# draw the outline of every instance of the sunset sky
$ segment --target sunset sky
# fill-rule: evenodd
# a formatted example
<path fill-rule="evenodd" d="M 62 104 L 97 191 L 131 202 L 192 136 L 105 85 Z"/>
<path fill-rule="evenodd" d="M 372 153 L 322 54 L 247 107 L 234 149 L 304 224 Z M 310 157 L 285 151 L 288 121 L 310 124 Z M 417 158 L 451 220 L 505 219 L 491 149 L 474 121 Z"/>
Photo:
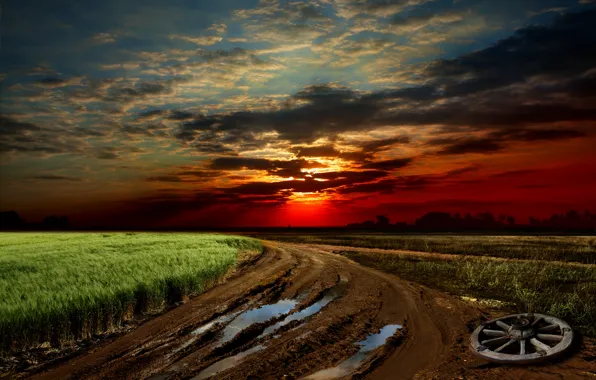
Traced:
<path fill-rule="evenodd" d="M 596 211 L 596 1 L 588 0 L 259 0 L 113 0 L 91 1 L 57 0 L 9 0 L 3 3 L 0 28 L 0 209 L 16 211 L 28 221 L 37 221 L 50 214 L 68 215 L 74 225 L 199 226 L 325 226 L 359 222 L 384 213 L 392 221 L 411 221 L 428 211 L 507 213 L 524 223 L 529 215 L 544 217 L 571 209 Z"/>

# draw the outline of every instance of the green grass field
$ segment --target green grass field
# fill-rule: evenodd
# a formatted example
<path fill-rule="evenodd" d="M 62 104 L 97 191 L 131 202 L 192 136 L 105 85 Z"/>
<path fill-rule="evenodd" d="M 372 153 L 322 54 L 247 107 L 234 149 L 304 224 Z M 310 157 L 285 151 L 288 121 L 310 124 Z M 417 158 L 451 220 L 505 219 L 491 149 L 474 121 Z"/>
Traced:
<path fill-rule="evenodd" d="M 6 352 L 25 348 L 49 341 L 54 346 L 93 335 L 111 331 L 135 315 L 148 312 L 158 312 L 168 305 L 180 301 L 185 296 L 200 293 L 218 282 L 236 264 L 239 250 L 262 251 L 260 241 L 249 238 L 214 234 L 130 233 L 1 233 L 0 241 L 0 351 Z"/>
<path fill-rule="evenodd" d="M 574 262 L 596 264 L 596 237 L 592 236 L 493 236 L 471 235 L 405 235 L 375 234 L 299 234 L 288 233 L 284 234 L 263 234 L 258 236 L 265 239 L 303 243 L 341 245 L 355 247 L 408 250 L 432 253 L 438 253 L 523 259 Z"/>

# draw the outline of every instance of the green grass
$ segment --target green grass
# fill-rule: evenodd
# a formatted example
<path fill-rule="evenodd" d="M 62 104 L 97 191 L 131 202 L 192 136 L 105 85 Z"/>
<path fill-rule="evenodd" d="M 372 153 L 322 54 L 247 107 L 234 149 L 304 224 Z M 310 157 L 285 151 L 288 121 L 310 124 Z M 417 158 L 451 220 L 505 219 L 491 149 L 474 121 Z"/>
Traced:
<path fill-rule="evenodd" d="M 48 342 L 55 346 L 93 335 L 111 331 L 135 315 L 163 310 L 167 305 L 178 302 L 185 296 L 202 292 L 222 278 L 236 263 L 239 250 L 263 250 L 260 242 L 251 238 L 208 234 L 131 233 L 1 233 L 0 238 L 0 352 L 9 352 Z"/>
<path fill-rule="evenodd" d="M 446 235 L 404 235 L 378 234 L 316 234 L 304 235 L 288 233 L 289 234 L 268 234 L 259 236 L 266 239 L 303 243 L 341 245 L 355 247 L 407 250 L 436 253 L 482 256 L 539 260 L 574 262 L 596 264 L 596 237 L 592 236 L 487 236 L 474 235 L 470 236 Z"/>
<path fill-rule="evenodd" d="M 592 265 L 573 264 L 541 261 L 537 262 L 493 259 L 485 257 L 462 256 L 454 259 L 444 259 L 403 254 L 381 253 L 365 253 L 354 251 L 340 251 L 341 254 L 361 264 L 394 274 L 400 277 L 458 295 L 464 295 L 510 302 L 518 312 L 532 312 L 548 314 L 567 320 L 575 328 L 590 336 L 596 336 L 596 267 Z"/>

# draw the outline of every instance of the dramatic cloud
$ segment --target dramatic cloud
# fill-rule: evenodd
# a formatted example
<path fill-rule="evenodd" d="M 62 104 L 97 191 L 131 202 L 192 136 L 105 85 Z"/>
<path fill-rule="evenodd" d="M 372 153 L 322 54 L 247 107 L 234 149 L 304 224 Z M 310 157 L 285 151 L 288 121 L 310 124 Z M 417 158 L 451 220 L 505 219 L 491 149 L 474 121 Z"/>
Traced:
<path fill-rule="evenodd" d="M 102 2 L 88 12 L 68 1 L 57 4 L 33 0 L 12 5 L 2 34 L 0 139 L 2 208 L 18 209 L 37 217 L 38 212 L 67 204 L 89 221 L 95 215 L 168 225 L 181 220 L 217 220 L 222 213 L 241 225 L 259 215 L 273 225 L 289 215 L 304 224 L 320 224 L 308 215 L 334 215 L 333 223 L 340 224 L 370 212 L 409 212 L 439 205 L 449 208 L 504 207 L 514 199 L 533 204 L 595 205 L 596 186 L 592 169 L 596 134 L 596 10 L 587 2 L 484 2 L 416 0 L 328 0 L 296 1 L 260 0 L 254 4 L 240 1 L 159 4 Z"/>

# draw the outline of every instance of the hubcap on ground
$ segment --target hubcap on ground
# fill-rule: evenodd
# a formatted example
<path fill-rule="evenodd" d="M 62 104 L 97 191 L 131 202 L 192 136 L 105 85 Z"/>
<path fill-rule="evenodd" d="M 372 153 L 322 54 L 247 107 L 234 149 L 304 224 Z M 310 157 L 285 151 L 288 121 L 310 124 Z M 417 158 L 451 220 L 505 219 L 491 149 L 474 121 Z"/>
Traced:
<path fill-rule="evenodd" d="M 570 327 L 566 322 L 554 317 L 540 314 L 525 313 L 506 316 L 488 321 L 479 326 L 472 334 L 470 340 L 470 348 L 475 355 L 490 361 L 500 363 L 516 363 L 523 364 L 546 360 L 560 355 L 572 345 L 573 333 Z"/>

